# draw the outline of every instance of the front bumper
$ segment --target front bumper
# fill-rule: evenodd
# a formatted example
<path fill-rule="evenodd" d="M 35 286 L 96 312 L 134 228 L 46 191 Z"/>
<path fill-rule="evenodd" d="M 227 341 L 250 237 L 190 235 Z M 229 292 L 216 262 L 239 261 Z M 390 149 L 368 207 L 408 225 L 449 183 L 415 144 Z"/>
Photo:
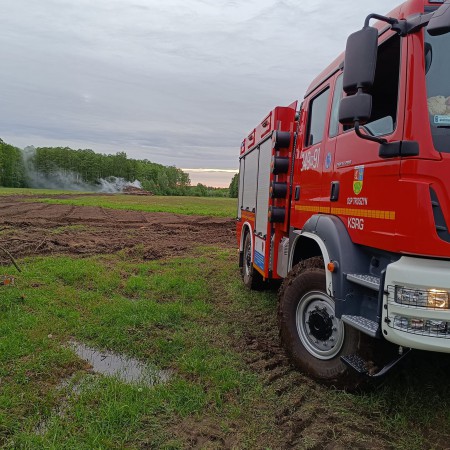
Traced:
<path fill-rule="evenodd" d="M 383 310 L 382 331 L 386 340 L 401 346 L 430 351 L 450 353 L 450 309 L 434 308 L 429 308 L 400 304 L 395 301 L 396 289 L 403 287 L 409 289 L 426 292 L 430 289 L 437 289 L 450 292 L 450 261 L 446 261 L 409 257 L 402 257 L 396 262 L 388 265 L 386 272 Z"/>

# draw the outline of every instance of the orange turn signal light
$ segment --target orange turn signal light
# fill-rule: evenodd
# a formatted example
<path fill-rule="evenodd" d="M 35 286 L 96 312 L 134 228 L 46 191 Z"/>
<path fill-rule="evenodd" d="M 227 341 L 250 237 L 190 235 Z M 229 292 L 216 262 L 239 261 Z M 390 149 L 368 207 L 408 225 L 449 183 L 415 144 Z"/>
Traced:
<path fill-rule="evenodd" d="M 333 261 L 330 261 L 327 265 L 327 269 L 331 272 L 333 273 L 336 269 L 336 265 L 335 264 Z"/>

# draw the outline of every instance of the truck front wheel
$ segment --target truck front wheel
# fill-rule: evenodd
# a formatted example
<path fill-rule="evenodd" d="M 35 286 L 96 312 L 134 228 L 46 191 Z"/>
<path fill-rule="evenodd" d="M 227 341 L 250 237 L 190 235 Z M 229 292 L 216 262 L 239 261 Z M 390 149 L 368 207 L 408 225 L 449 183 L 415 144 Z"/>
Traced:
<path fill-rule="evenodd" d="M 293 268 L 282 284 L 279 295 L 278 320 L 282 343 L 294 365 L 313 378 L 328 385 L 333 385 L 339 388 L 353 390 L 361 384 L 362 378 L 352 371 L 340 360 L 340 356 L 350 354 L 357 353 L 361 347 L 363 339 L 359 331 L 346 325 L 339 319 L 335 317 L 334 301 L 326 292 L 325 272 L 322 258 L 316 257 L 302 262 Z"/>

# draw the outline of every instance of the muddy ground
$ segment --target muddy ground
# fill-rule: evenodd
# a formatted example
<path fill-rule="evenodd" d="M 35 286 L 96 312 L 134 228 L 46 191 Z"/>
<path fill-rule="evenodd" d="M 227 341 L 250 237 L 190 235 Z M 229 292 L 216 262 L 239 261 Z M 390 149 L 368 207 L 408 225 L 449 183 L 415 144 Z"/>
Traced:
<path fill-rule="evenodd" d="M 24 196 L 0 197 L 0 246 L 7 250 L 16 258 L 31 256 L 54 254 L 68 254 L 84 256 L 112 253 L 122 250 L 131 251 L 137 246 L 144 259 L 149 260 L 179 255 L 197 245 L 213 245 L 220 244 L 227 247 L 235 247 L 234 221 L 230 219 L 179 215 L 167 213 L 154 213 L 108 209 L 100 207 L 87 207 L 26 202 Z M 0 263 L 8 263 L 9 257 L 5 252 L 0 250 Z"/>

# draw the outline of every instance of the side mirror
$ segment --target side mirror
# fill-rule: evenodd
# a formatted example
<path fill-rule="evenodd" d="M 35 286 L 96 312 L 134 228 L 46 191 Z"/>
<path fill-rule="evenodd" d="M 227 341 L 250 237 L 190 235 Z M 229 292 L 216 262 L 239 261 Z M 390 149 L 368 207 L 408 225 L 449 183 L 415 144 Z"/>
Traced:
<path fill-rule="evenodd" d="M 346 94 L 355 94 L 360 88 L 364 91 L 370 91 L 374 82 L 377 57 L 378 37 L 378 30 L 368 26 L 352 34 L 348 37 L 345 54 L 343 84 L 343 89 Z"/>
<path fill-rule="evenodd" d="M 378 30 L 372 27 L 366 26 L 364 28 L 350 35 L 347 41 L 344 64 L 343 89 L 347 96 L 341 100 L 339 111 L 339 120 L 341 124 L 349 125 L 358 122 L 362 124 L 366 122 L 370 119 L 372 107 L 372 98 L 370 92 L 374 83 L 377 57 L 378 39 Z"/>
<path fill-rule="evenodd" d="M 444 4 L 437 9 L 431 18 L 427 27 L 427 30 L 430 35 L 435 36 L 441 35 L 450 32 L 450 1 L 447 0 Z"/>
<path fill-rule="evenodd" d="M 349 96 L 342 99 L 341 100 L 339 108 L 339 122 L 345 125 L 353 125 L 357 121 L 362 124 L 363 124 L 369 121 L 371 115 L 372 105 L 372 96 L 365 93 L 358 93 L 355 95 Z"/>

